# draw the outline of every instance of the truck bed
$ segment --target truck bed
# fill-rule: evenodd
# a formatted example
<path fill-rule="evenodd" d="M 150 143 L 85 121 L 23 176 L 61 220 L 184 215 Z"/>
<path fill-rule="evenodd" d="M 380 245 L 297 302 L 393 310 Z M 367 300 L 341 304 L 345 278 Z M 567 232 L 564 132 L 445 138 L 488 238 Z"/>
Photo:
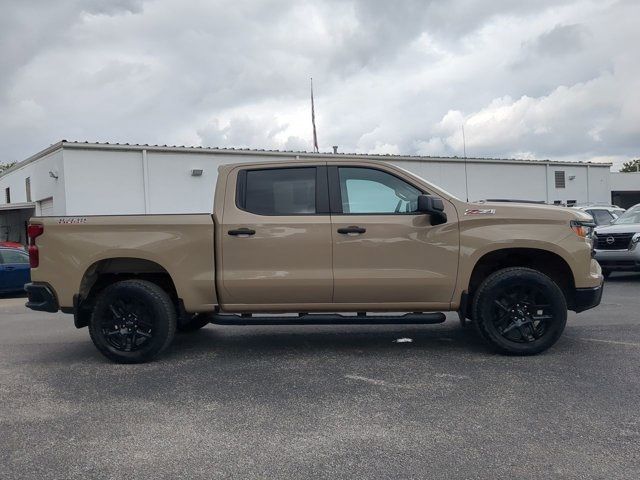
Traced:
<path fill-rule="evenodd" d="M 36 239 L 40 258 L 38 267 L 32 269 L 32 282 L 48 282 L 56 292 L 59 305 L 63 309 L 73 307 L 74 295 L 87 289 L 93 273 L 98 269 L 102 271 L 119 271 L 125 265 L 141 273 L 167 272 L 173 280 L 177 293 L 189 311 L 197 312 L 213 310 L 217 302 L 214 284 L 214 222 L 211 214 L 181 214 L 177 215 L 145 215 L 34 217 L 30 223 L 43 225 L 44 233 Z"/>

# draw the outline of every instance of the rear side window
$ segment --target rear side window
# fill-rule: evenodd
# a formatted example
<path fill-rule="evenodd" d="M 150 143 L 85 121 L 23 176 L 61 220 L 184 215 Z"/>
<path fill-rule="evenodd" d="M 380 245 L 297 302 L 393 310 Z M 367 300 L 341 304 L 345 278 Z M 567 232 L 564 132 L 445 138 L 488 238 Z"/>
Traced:
<path fill-rule="evenodd" d="M 25 264 L 29 263 L 29 259 L 26 254 L 17 250 L 0 250 L 0 256 L 2 263 L 7 264 Z"/>
<path fill-rule="evenodd" d="M 612 214 L 608 211 L 599 209 L 595 210 L 588 210 L 589 214 L 590 213 L 594 219 L 595 223 L 598 225 L 602 225 L 609 224 L 614 218 Z"/>
<path fill-rule="evenodd" d="M 292 168 L 253 170 L 242 171 L 238 181 L 238 206 L 249 212 L 261 215 L 300 215 L 316 213 L 316 167 L 304 168 Z"/>

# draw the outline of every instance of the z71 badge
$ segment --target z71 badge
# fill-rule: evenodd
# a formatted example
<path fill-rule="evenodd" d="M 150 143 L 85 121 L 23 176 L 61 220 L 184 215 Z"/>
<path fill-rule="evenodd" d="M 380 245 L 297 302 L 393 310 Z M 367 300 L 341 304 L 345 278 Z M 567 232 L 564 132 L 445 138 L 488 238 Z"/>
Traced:
<path fill-rule="evenodd" d="M 494 215 L 497 211 L 494 209 L 466 209 L 464 215 Z"/>

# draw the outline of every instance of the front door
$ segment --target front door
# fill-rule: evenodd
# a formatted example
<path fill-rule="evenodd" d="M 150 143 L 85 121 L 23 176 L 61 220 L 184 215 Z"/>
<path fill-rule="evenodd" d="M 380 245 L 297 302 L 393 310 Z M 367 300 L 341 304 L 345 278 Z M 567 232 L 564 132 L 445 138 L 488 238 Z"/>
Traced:
<path fill-rule="evenodd" d="M 428 192 L 410 183 L 386 167 L 356 167 L 329 165 L 332 217 L 334 288 L 334 302 L 338 304 L 357 303 L 373 306 L 377 303 L 394 304 L 397 309 L 423 307 L 444 308 L 450 303 L 455 286 L 459 251 L 457 217 L 454 207 L 445 200 L 445 207 L 449 220 L 444 224 L 432 226 L 428 215 L 416 212 L 418 195 Z"/>
<path fill-rule="evenodd" d="M 217 227 L 221 249 L 219 270 L 222 274 L 222 307 L 228 311 L 270 311 L 270 305 L 282 306 L 281 310 L 299 311 L 305 305 L 330 303 L 332 298 L 332 242 L 326 166 L 300 164 L 300 166 L 276 167 L 238 167 L 228 176 L 222 222 Z"/>

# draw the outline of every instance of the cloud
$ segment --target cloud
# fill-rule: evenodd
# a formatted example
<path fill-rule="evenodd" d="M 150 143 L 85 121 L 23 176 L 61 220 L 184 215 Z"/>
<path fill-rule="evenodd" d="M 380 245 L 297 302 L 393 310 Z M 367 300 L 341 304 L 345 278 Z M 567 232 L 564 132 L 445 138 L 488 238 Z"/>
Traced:
<path fill-rule="evenodd" d="M 0 138 L 2 161 L 19 160 L 61 138 L 85 140 L 311 150 L 308 77 L 313 76 L 319 141 L 322 151 L 338 144 L 340 151 L 412 154 L 462 155 L 462 123 L 465 128 L 468 155 L 530 157 L 580 160 L 610 158 L 618 162 L 639 155 L 640 102 L 639 68 L 635 46 L 640 43 L 640 33 L 636 24 L 640 9 L 638 2 L 605 0 L 543 0 L 536 2 L 461 0 L 316 0 L 218 0 L 207 2 L 195 0 L 62 0 L 55 2 L 27 0 L 6 5 L 0 18 Z"/>

